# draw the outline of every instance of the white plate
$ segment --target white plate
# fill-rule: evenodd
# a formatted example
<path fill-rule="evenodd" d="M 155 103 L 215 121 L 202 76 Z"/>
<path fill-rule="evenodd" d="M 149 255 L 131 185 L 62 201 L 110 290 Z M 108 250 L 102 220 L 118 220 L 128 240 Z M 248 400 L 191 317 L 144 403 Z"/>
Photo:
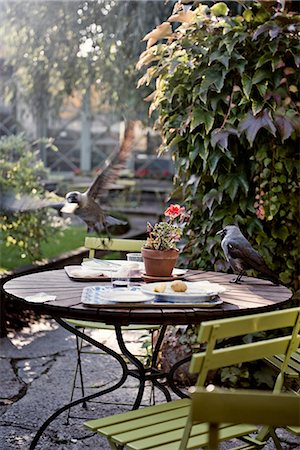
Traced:
<path fill-rule="evenodd" d="M 226 288 L 216 283 L 212 283 L 208 281 L 201 281 L 197 282 L 184 282 L 187 286 L 187 290 L 184 292 L 175 292 L 171 287 L 173 282 L 157 283 L 149 283 L 145 285 L 141 286 L 141 291 L 145 293 L 145 294 L 154 295 L 156 300 L 161 301 L 173 302 L 177 303 L 199 303 L 209 301 L 221 293 L 225 292 Z M 162 285 L 160 284 L 165 284 L 166 288 L 164 292 L 154 292 L 155 287 Z M 222 303 L 221 299 L 219 303 Z"/>
<path fill-rule="evenodd" d="M 124 260 L 107 260 L 94 259 L 90 260 L 82 261 L 81 266 L 86 269 L 96 271 L 97 273 L 101 273 L 105 272 L 110 274 L 112 272 L 116 272 L 122 269 L 127 269 L 140 271 L 144 270 L 144 264 L 139 262 L 135 262 Z"/>
<path fill-rule="evenodd" d="M 110 303 L 144 303 L 153 300 L 154 295 L 145 294 L 141 291 L 139 287 L 125 288 L 113 288 L 102 286 L 91 286 L 83 289 L 82 295 L 81 299 L 82 303 L 89 305 L 98 305 Z"/>

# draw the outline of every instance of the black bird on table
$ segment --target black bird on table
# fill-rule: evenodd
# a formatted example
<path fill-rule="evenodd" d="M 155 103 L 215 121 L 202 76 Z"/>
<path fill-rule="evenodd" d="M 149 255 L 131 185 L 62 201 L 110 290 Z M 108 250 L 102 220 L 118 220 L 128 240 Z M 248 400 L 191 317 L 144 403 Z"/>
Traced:
<path fill-rule="evenodd" d="M 236 279 L 232 282 L 239 283 L 246 270 L 253 269 L 257 271 L 276 284 L 280 284 L 277 275 L 270 269 L 268 267 L 262 257 L 251 245 L 241 232 L 237 225 L 228 225 L 221 230 L 216 234 L 221 235 L 222 239 L 221 245 L 226 258 L 234 272 L 238 273 Z"/>
<path fill-rule="evenodd" d="M 125 225 L 127 222 L 119 220 L 109 215 L 106 215 L 104 211 L 100 206 L 96 199 L 98 197 L 100 185 L 102 184 L 101 174 L 96 177 L 96 178 L 91 185 L 85 192 L 81 193 L 77 191 L 67 193 L 66 197 L 66 202 L 60 212 L 73 213 L 79 217 L 82 221 L 86 223 L 88 232 L 95 231 L 98 233 L 106 229 L 110 226 L 117 225 Z"/>

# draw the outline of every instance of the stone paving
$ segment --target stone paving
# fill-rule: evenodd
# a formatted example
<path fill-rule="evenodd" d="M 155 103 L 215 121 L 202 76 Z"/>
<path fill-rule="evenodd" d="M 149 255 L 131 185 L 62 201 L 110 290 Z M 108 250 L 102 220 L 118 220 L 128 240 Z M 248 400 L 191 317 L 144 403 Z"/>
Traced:
<path fill-rule="evenodd" d="M 76 358 L 75 337 L 60 327 L 52 320 L 41 320 L 18 332 L 0 340 L 0 450 L 27 450 L 37 428 L 57 409 L 69 401 L 72 379 Z M 67 425 L 67 413 L 63 413 L 58 419 L 54 420 L 44 433 L 37 446 L 37 450 L 74 450 L 95 449 L 106 450 L 110 448 L 105 439 L 86 431 L 81 424 L 87 419 L 111 415 L 130 409 L 135 399 L 137 384 L 136 380 L 129 377 L 125 385 L 118 390 L 101 398 L 101 403 L 88 403 L 88 410 L 78 406 L 72 409 L 70 419 Z M 84 360 L 84 370 L 86 385 L 90 386 L 88 393 L 93 392 L 96 387 L 107 387 L 121 376 L 119 364 L 107 355 L 97 356 L 85 355 Z M 141 353 L 141 333 L 132 332 L 126 334 L 126 342 L 130 341 L 129 348 L 136 353 Z M 284 449 L 300 449 L 300 444 L 295 437 L 280 429 L 278 434 L 284 439 Z M 109 331 L 93 331 L 92 336 L 115 348 L 114 333 Z M 150 386 L 147 386 L 142 405 L 148 405 L 150 396 Z M 232 441 L 221 446 L 223 450 L 232 448 L 238 442 Z M 156 391 L 156 402 L 164 401 L 163 395 Z M 271 450 L 275 448 L 270 440 L 264 449 Z"/>

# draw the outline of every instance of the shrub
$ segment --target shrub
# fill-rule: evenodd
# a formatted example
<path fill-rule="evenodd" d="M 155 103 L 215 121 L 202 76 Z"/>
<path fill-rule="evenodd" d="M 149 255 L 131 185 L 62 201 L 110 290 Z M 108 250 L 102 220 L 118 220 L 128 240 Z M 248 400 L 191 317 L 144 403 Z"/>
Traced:
<path fill-rule="evenodd" d="M 61 223 L 56 221 L 54 217 L 50 213 L 49 209 L 44 208 L 27 211 L 11 211 L 3 206 L 4 199 L 8 193 L 17 200 L 21 200 L 24 196 L 28 196 L 32 201 L 46 199 L 44 190 L 41 182 L 46 174 L 45 168 L 33 146 L 25 138 L 22 134 L 12 136 L 5 136 L 0 139 L 0 189 L 2 197 L 0 208 L 1 219 L 0 228 L 0 237 L 7 247 L 12 246 L 18 249 L 18 253 L 22 259 L 28 256 L 33 260 L 41 258 L 40 245 L 42 241 L 47 241 Z"/>

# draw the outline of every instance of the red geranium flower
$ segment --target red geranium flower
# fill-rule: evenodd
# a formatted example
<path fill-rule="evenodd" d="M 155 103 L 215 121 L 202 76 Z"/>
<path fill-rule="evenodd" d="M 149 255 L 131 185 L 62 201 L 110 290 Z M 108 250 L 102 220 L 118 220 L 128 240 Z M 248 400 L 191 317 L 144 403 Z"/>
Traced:
<path fill-rule="evenodd" d="M 153 227 L 149 222 L 147 225 L 147 232 L 150 234 L 144 247 L 149 249 L 162 250 L 176 249 L 176 243 L 181 239 L 183 231 L 184 226 L 184 222 L 189 216 L 185 212 L 185 208 L 177 204 L 171 204 L 164 213 L 166 217 L 166 221 L 157 223 Z"/>
<path fill-rule="evenodd" d="M 180 206 L 179 204 L 172 204 L 165 210 L 164 215 L 167 217 L 175 218 L 184 214 L 185 210 L 185 208 Z"/>

